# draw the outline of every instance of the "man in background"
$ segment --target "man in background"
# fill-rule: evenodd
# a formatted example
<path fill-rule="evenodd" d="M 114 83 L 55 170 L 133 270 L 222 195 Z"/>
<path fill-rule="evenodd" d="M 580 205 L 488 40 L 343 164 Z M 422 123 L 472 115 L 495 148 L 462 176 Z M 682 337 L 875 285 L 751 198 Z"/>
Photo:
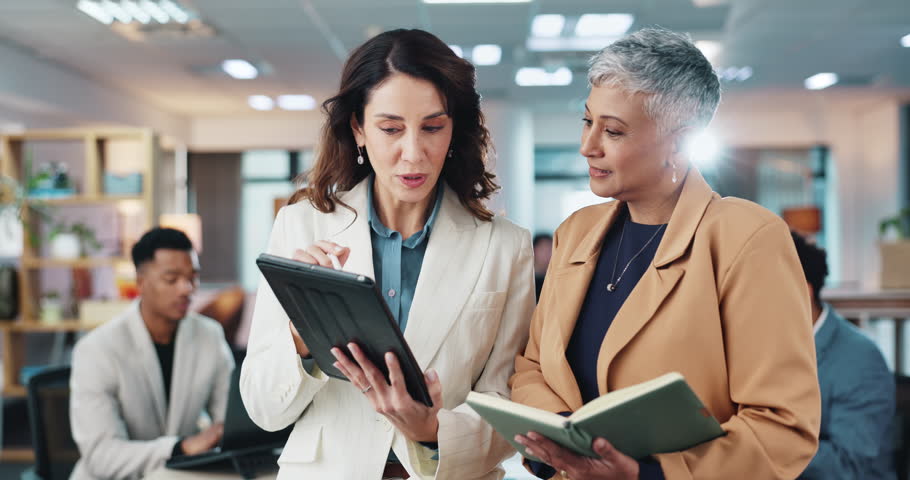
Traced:
<path fill-rule="evenodd" d="M 132 249 L 140 297 L 123 314 L 91 332 L 75 345 L 72 364 L 70 412 L 72 432 L 81 455 L 70 479 L 140 478 L 161 467 L 172 456 L 197 454 L 213 448 L 220 440 L 234 361 L 221 327 L 216 321 L 188 312 L 191 297 L 198 285 L 198 260 L 189 239 L 180 230 L 155 228 L 145 234 Z M 204 412 L 214 421 L 200 433 L 198 424 Z"/>
<path fill-rule="evenodd" d="M 848 479 L 865 480 L 896 479 L 892 460 L 891 429 L 895 408 L 895 382 L 877 346 L 859 330 L 836 313 L 831 307 L 820 300 L 820 292 L 828 273 L 825 251 L 809 243 L 802 237 L 793 232 L 794 242 L 806 277 L 808 294 L 811 298 L 822 409 L 819 449 L 800 479 L 828 480 Z"/>

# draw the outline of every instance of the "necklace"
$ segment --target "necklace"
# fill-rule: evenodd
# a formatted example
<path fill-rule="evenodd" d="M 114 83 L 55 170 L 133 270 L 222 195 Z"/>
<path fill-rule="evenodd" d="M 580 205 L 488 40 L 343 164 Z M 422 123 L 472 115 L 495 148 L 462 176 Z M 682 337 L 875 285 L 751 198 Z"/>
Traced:
<path fill-rule="evenodd" d="M 615 291 L 619 282 L 631 264 L 649 245 L 665 225 L 664 223 L 655 230 L 651 237 L 629 261 L 622 270 L 619 276 L 613 281 L 607 285 L 607 291 L 611 292 Z M 628 220 L 627 218 L 622 227 L 620 239 L 617 249 L 616 259 L 614 263 L 614 268 L 610 278 L 612 279 L 615 275 L 621 249 L 624 233 L 625 226 Z"/>

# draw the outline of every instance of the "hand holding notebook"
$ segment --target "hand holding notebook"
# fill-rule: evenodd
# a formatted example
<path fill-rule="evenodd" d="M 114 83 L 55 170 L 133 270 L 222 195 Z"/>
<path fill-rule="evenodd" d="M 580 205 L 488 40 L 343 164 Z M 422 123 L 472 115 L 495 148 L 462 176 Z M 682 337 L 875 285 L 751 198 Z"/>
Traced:
<path fill-rule="evenodd" d="M 622 453 L 636 459 L 644 458 L 650 455 L 684 450 L 723 435 L 724 431 L 714 417 L 707 411 L 680 373 L 669 373 L 646 382 L 614 391 L 593 400 L 569 416 L 565 417 L 500 398 L 471 392 L 465 401 L 522 454 L 533 460 L 540 460 L 526 454 L 523 446 L 514 440 L 515 436 L 535 432 L 580 455 L 599 457 L 591 445 L 596 437 L 603 437 Z"/>

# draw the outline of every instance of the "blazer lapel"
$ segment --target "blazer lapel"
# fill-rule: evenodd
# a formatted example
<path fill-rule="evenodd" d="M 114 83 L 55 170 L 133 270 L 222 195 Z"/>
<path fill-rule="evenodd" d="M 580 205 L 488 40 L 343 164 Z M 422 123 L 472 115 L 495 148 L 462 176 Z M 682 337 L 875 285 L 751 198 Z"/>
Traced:
<path fill-rule="evenodd" d="M 367 276 L 374 279 L 373 257 L 369 223 L 367 219 L 368 205 L 367 183 L 373 177 L 367 177 L 351 190 L 341 195 L 340 199 L 355 209 L 356 213 L 338 205 L 335 212 L 327 216 L 326 234 L 325 238 L 346 247 L 351 248 L 351 253 L 342 270 Z"/>
<path fill-rule="evenodd" d="M 195 329 L 196 325 L 189 316 L 180 321 L 175 338 L 174 358 L 172 366 L 171 397 L 175 401 L 169 401 L 167 405 L 167 429 L 166 434 L 175 435 L 180 431 L 180 426 L 187 420 L 191 422 L 195 419 L 183 419 L 187 412 L 186 407 L 193 392 L 195 371 L 193 367 L 203 360 L 199 354 L 211 352 L 201 352 L 194 347 Z"/>
<path fill-rule="evenodd" d="M 541 356 L 542 367 L 548 382 L 553 389 L 573 411 L 581 407 L 583 403 L 579 387 L 565 354 L 573 333 L 593 275 L 595 271 L 606 234 L 614 222 L 619 212 L 619 202 L 614 201 L 599 207 L 605 209 L 601 222 L 593 226 L 573 251 L 569 252 L 568 265 L 548 272 L 548 282 L 554 282 L 559 293 L 555 298 L 558 307 L 551 311 L 561 317 L 544 322 L 556 331 L 545 331 L 541 343 L 541 351 L 556 354 Z"/>
<path fill-rule="evenodd" d="M 492 226 L 489 222 L 479 225 L 477 220 L 460 204 L 454 191 L 445 186 L 442 204 L 430 233 L 429 240 L 417 284 L 407 326 L 404 335 L 418 363 L 423 369 L 427 368 L 461 312 L 475 286 L 487 253 Z"/>
<path fill-rule="evenodd" d="M 672 263 L 683 256 L 689 248 L 702 217 L 714 194 L 696 168 L 690 168 L 684 182 L 683 188 L 664 235 L 651 264 L 616 315 L 606 335 L 598 357 L 597 374 L 600 394 L 608 393 L 608 382 L 609 366 L 616 356 L 652 318 L 664 300 L 672 291 L 684 274 L 683 266 Z"/>
<path fill-rule="evenodd" d="M 822 325 L 814 336 L 816 348 L 817 363 L 821 364 L 827 353 L 839 328 L 839 317 L 833 309 L 828 306 L 828 312 Z"/>
<path fill-rule="evenodd" d="M 144 377 L 152 394 L 153 414 L 161 432 L 165 432 L 166 424 L 166 401 L 164 393 L 163 378 L 158 357 L 154 350 L 152 339 L 142 318 L 139 306 L 141 299 L 130 306 L 131 310 L 127 319 L 128 327 L 134 345 L 136 349 L 138 367 L 135 373 Z"/>

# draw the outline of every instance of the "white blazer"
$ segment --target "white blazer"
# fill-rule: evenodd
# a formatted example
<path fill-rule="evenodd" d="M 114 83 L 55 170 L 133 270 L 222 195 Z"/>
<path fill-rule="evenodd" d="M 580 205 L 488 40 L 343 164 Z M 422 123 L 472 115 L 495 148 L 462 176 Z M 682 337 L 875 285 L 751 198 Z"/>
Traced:
<path fill-rule="evenodd" d="M 163 378 L 151 337 L 142 319 L 137 300 L 123 314 L 89 333 L 76 344 L 73 353 L 70 386 L 70 418 L 72 433 L 81 455 L 70 479 L 137 479 L 162 466 L 170 456 L 179 437 L 197 433 L 200 414 L 206 410 L 215 421 L 222 421 L 225 415 L 230 379 L 234 361 L 221 326 L 214 320 L 192 313 L 180 321 L 176 335 L 171 383 L 170 402 L 166 402 Z"/>
<path fill-rule="evenodd" d="M 439 461 L 430 460 L 434 452 L 408 439 L 376 412 L 363 394 L 349 382 L 329 378 L 317 369 L 312 376 L 305 371 L 293 343 L 287 317 L 267 283 L 261 277 L 247 351 L 240 378 L 241 395 L 252 420 L 266 430 L 277 430 L 297 422 L 280 459 L 279 480 L 307 478 L 380 480 L 391 447 L 413 479 L 499 479 L 505 474 L 499 465 L 514 450 L 463 401 L 471 390 L 509 398 L 508 380 L 514 370 L 514 358 L 528 340 L 529 322 L 535 303 L 532 252 L 529 233 L 500 217 L 486 223 L 475 218 L 460 204 L 455 193 L 447 187 L 431 232 L 404 335 L 421 369 L 436 368 L 443 389 L 443 405 L 438 414 Z M 340 197 L 359 213 L 355 214 L 339 205 L 332 214 L 322 214 L 305 201 L 282 208 L 276 218 L 268 248 L 268 253 L 291 258 L 294 250 L 324 239 L 352 248 L 345 270 L 373 277 L 371 238 L 367 217 L 367 179 Z"/>

